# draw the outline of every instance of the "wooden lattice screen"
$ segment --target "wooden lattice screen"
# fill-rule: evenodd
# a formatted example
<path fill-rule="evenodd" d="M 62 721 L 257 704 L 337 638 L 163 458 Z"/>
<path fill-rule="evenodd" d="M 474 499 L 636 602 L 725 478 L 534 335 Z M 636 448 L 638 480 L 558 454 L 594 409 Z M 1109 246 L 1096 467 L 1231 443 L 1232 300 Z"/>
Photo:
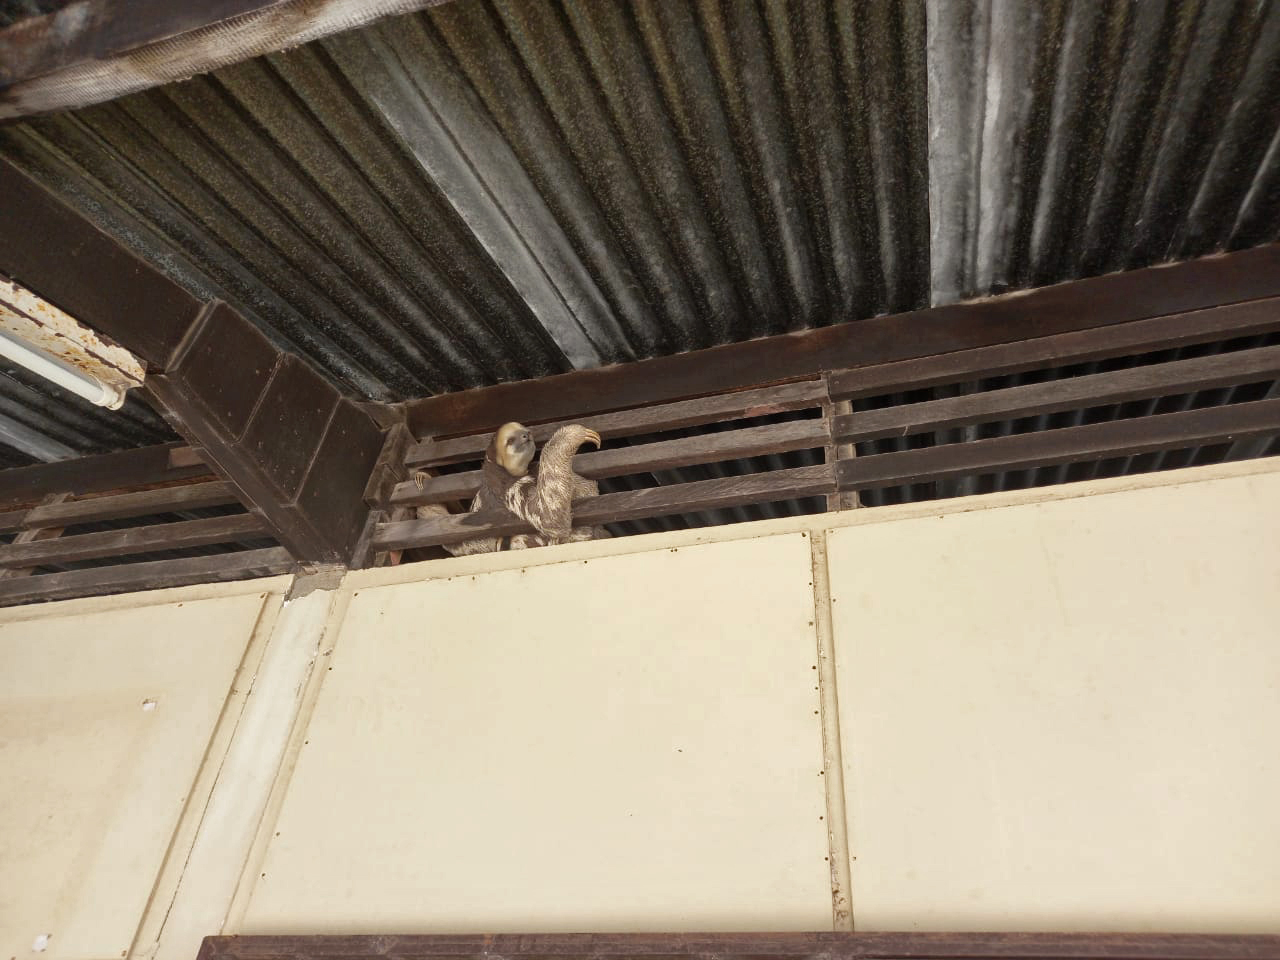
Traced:
<path fill-rule="evenodd" d="M 1136 356 L 1180 346 L 1254 336 L 1280 330 L 1280 306 L 1273 298 L 1005 344 L 820 374 L 810 379 L 536 425 L 535 440 L 543 443 L 560 424 L 577 421 L 601 433 L 607 448 L 578 454 L 573 466 L 586 478 L 602 479 L 809 449 L 822 452 L 818 464 L 603 494 L 575 504 L 575 524 L 594 525 L 820 495 L 834 508 L 840 493 L 1198 446 L 1280 434 L 1280 399 L 1272 394 L 1264 399 L 854 457 L 851 445 L 888 437 L 908 437 L 970 425 L 1275 380 L 1280 376 L 1280 346 L 1260 344 L 1208 356 L 1151 362 L 1116 370 L 845 413 L 841 402 L 1053 368 L 1075 363 Z M 505 511 L 411 520 L 413 507 L 427 503 L 466 504 L 479 486 L 480 471 L 438 472 L 480 459 L 489 433 L 392 443 L 367 493 L 376 513 L 357 563 L 389 551 L 527 532 L 530 528 Z M 730 426 L 699 435 L 610 446 L 608 442 L 715 424 Z M 732 422 L 779 413 L 812 410 L 811 417 L 753 426 L 732 426 Z M 414 469 L 434 473 L 421 490 L 406 478 Z"/>
<path fill-rule="evenodd" d="M 0 486 L 0 504 L 10 508 L 0 514 L 0 534 L 9 540 L 0 547 L 0 604 L 12 604 L 261 576 L 287 572 L 295 563 L 289 552 L 278 546 L 260 517 L 240 509 L 241 500 L 233 484 L 218 479 L 192 448 L 175 442 L 142 449 L 5 471 Z M 217 546 L 219 553 L 191 556 L 198 549 Z M 213 511 L 213 516 L 193 515 Z"/>

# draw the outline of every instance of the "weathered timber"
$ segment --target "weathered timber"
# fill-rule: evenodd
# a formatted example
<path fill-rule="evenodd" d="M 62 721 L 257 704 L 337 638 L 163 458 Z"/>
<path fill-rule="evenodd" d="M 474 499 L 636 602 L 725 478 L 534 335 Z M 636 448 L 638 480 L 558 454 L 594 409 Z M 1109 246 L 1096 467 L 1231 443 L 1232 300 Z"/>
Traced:
<path fill-rule="evenodd" d="M 862 490 L 972 475 L 1123 456 L 1223 442 L 1280 432 L 1280 399 L 1272 399 L 1017 435 L 856 458 L 836 465 L 840 489 Z"/>
<path fill-rule="evenodd" d="M 295 563 L 286 549 L 278 547 L 198 557 L 133 563 L 38 575 L 20 579 L 0 581 L 0 605 L 6 605 L 156 589 L 209 582 L 220 582 L 269 576 L 289 572 Z"/>
<path fill-rule="evenodd" d="M 209 481 L 201 483 L 92 498 L 83 500 L 38 506 L 28 510 L 0 513 L 0 532 L 52 526 L 68 526 L 105 520 L 147 516 L 238 503 L 234 485 L 223 481 Z"/>
<path fill-rule="evenodd" d="M 671 403 L 592 415 L 585 421 L 581 418 L 529 425 L 536 443 L 544 443 L 559 428 L 570 423 L 583 422 L 608 440 L 726 421 L 805 409 L 819 405 L 826 395 L 822 381 L 809 380 Z M 431 465 L 441 466 L 482 457 L 490 438 L 489 433 L 444 440 L 426 440 L 414 445 L 405 460 L 409 466 Z"/>
<path fill-rule="evenodd" d="M 376 556 L 373 550 L 373 540 L 380 526 L 389 520 L 389 514 L 385 511 L 374 508 L 370 510 L 360 536 L 354 545 L 348 567 L 354 570 L 379 565 L 374 561 Z"/>
<path fill-rule="evenodd" d="M 12 545 L 19 545 L 60 537 L 64 528 L 60 526 L 43 526 L 21 530 L 12 540 Z M 0 571 L 0 579 L 4 579 L 27 576 L 34 572 L 36 568 L 32 566 L 12 567 Z M 68 494 L 60 493 L 47 495 L 43 500 L 41 506 L 52 506 L 61 503 L 67 499 Z"/>
<path fill-rule="evenodd" d="M 91 559 L 188 548 L 263 536 L 267 532 L 261 520 L 249 514 L 164 523 L 62 537 L 55 539 L 0 546 L 0 567 L 38 566 L 49 563 L 59 564 Z"/>
<path fill-rule="evenodd" d="M 1280 330 L 1280 296 L 1268 298 L 1043 337 L 833 372 L 830 376 L 832 398 L 853 399 L 1012 374 L 1048 367 L 1100 360 L 1271 332 Z"/>
<path fill-rule="evenodd" d="M 825 446 L 829 438 L 827 423 L 818 419 L 808 419 L 610 449 L 580 453 L 573 460 L 574 471 L 589 479 L 600 479 L 643 472 L 650 472 Z M 477 470 L 434 477 L 426 480 L 420 492 L 411 480 L 398 484 L 392 495 L 391 504 L 401 506 L 469 499 L 479 487 L 482 472 Z"/>
<path fill-rule="evenodd" d="M 1226 386 L 1265 381 L 1280 376 L 1280 346 L 1276 346 L 1150 365 L 860 412 L 836 417 L 833 429 L 837 441 L 847 443 L 933 431 L 956 426 L 1012 419 L 1044 413 L 1173 395 Z"/>
<path fill-rule="evenodd" d="M 147 388 L 176 429 L 199 445 L 206 459 L 247 497 L 247 505 L 268 522 L 272 534 L 299 559 L 323 563 L 347 561 L 364 525 L 367 510 L 362 495 L 383 443 L 381 432 L 368 416 L 299 358 L 280 352 L 252 324 L 225 304 L 214 302 L 202 311 L 165 369 L 148 376 Z M 237 358 L 234 373 L 226 369 L 225 357 Z"/>
<path fill-rule="evenodd" d="M 575 526 L 594 526 L 606 523 L 829 494 L 836 489 L 831 464 L 812 466 L 692 482 L 610 494 L 574 501 L 573 517 Z M 479 537 L 508 536 L 533 531 L 528 524 L 506 511 L 498 510 L 427 519 L 407 520 L 382 524 L 373 538 L 372 549 L 376 551 L 454 543 Z"/>
<path fill-rule="evenodd" d="M 818 932 L 812 933 L 379 935 L 330 936 L 312 935 L 207 936 L 196 960 L 389 960 L 408 957 L 424 960 L 480 960 L 499 956 L 508 960 L 819 960 L 1055 960 L 1090 958 L 1097 960 L 1276 960 L 1280 955 L 1280 935 L 1122 933 L 970 933 Z"/>
<path fill-rule="evenodd" d="M 411 433 L 403 422 L 395 422 L 387 428 L 380 453 L 372 468 L 362 495 L 364 502 L 372 507 L 380 506 L 390 499 L 397 483 L 405 480 L 408 475 L 406 464 L 407 453 L 414 443 Z"/>
<path fill-rule="evenodd" d="M 213 470 L 202 462 L 189 462 L 183 455 L 188 448 L 179 441 L 110 454 L 89 456 L 68 460 L 0 470 L 0 505 L 33 503 L 52 493 L 69 493 L 79 496 L 143 484 L 173 481 L 211 475 Z M 173 463 L 176 454 L 180 465 Z"/>
<path fill-rule="evenodd" d="M 575 418 L 582 421 L 597 413 L 720 393 L 729 390 L 811 377 L 822 372 L 880 364 L 1094 328 L 1250 300 L 1280 296 L 1280 244 L 1166 266 L 1118 273 L 994 298 L 833 325 L 829 327 L 626 364 L 426 398 L 405 405 L 409 426 L 417 436 L 448 436 L 490 431 L 513 417 L 535 422 Z"/>

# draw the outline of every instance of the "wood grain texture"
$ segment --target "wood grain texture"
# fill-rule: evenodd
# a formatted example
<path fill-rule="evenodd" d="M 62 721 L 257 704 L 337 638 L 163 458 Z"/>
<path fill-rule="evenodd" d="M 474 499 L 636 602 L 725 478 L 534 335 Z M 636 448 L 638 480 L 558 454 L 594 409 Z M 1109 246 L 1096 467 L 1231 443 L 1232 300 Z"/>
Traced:
<path fill-rule="evenodd" d="M 1280 346 L 1209 356 L 1008 388 L 844 415 L 836 418 L 833 429 L 837 442 L 847 443 L 927 432 L 955 426 L 1012 419 L 1039 414 L 1186 393 L 1218 387 L 1264 381 L 1280 376 Z"/>
<path fill-rule="evenodd" d="M 938 960 L 1096 958 L 1100 960 L 1271 960 L 1280 956 L 1280 935 L 1253 935 L 1000 933 L 751 933 L 706 935 L 692 934 L 524 934 L 408 936 L 213 936 L 205 938 L 197 960 L 379 960 L 385 958 L 437 958 L 441 960 L 617 960 L 649 958 L 668 960 L 858 960 Z"/>
<path fill-rule="evenodd" d="M 762 455 L 782 453 L 824 446 L 828 441 L 827 424 L 820 419 L 794 421 L 578 454 L 573 461 L 573 470 L 587 479 L 600 479 L 637 473 L 658 471 Z M 411 480 L 398 484 L 391 495 L 391 505 L 402 506 L 470 499 L 479 487 L 482 473 L 477 470 L 434 477 L 426 480 L 420 492 Z"/>
<path fill-rule="evenodd" d="M 180 441 L 116 453 L 82 457 L 71 460 L 0 470 L 0 505 L 36 503 L 49 494 L 68 493 L 79 496 L 146 484 L 173 481 L 211 475 L 212 469 L 201 462 L 192 463 L 183 452 L 189 449 Z M 173 465 L 175 456 L 179 465 Z"/>
<path fill-rule="evenodd" d="M 918 389 L 1043 368 L 1112 358 L 1280 330 L 1280 297 L 1262 299 L 1013 342 L 832 372 L 831 389 L 834 399 L 854 399 L 899 391 L 905 388 Z"/>
<path fill-rule="evenodd" d="M 612 522 L 827 494 L 836 490 L 831 465 L 819 465 L 728 478 L 721 478 L 603 495 L 575 502 L 573 512 L 574 525 L 591 526 Z M 506 511 L 488 511 L 437 518 L 401 521 L 381 524 L 373 539 L 372 550 L 387 550 L 458 542 L 479 537 L 509 536 L 532 531 L 532 527 Z"/>
<path fill-rule="evenodd" d="M 720 395 L 594 415 L 584 424 L 599 433 L 603 439 L 615 439 L 743 418 L 747 418 L 816 407 L 826 396 L 822 381 L 809 380 L 769 387 L 725 393 Z M 405 459 L 409 466 L 441 466 L 482 457 L 491 434 L 485 433 L 444 440 L 426 440 L 414 445 Z M 577 420 L 560 420 L 548 423 L 529 423 L 535 442 L 542 445 L 557 429 Z"/>
<path fill-rule="evenodd" d="M 144 562 L 38 575 L 16 580 L 0 581 L 0 605 L 6 605 L 156 589 L 200 583 L 221 582 L 269 576 L 289 572 L 295 563 L 286 549 L 275 547 L 212 556 Z"/>
<path fill-rule="evenodd" d="M 262 521 L 250 513 L 231 516 L 182 521 L 76 535 L 25 543 L 16 543 L 0 547 L 0 566 L 9 567 L 37 566 L 48 563 L 67 563 L 91 559 L 188 548 L 263 536 L 268 533 Z"/>
<path fill-rule="evenodd" d="M 147 516 L 238 503 L 234 485 L 223 481 L 209 481 L 201 483 L 99 497 L 36 507 L 29 510 L 0 513 L 0 532 L 29 529 L 56 525 L 67 526 L 105 520 Z"/>
<path fill-rule="evenodd" d="M 841 461 L 836 467 L 840 490 L 860 490 L 1036 467 L 1188 447 L 1280 433 L 1280 398 L 1218 407 L 972 441 Z"/>

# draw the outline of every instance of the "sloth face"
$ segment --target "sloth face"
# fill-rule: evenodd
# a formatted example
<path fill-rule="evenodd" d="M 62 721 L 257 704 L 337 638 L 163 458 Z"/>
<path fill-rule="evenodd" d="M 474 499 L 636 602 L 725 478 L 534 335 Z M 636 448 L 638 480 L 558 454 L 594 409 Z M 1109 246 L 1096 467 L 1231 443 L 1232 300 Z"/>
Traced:
<path fill-rule="evenodd" d="M 498 448 L 501 465 L 512 475 L 518 477 L 526 475 L 530 463 L 535 453 L 535 444 L 529 430 L 519 423 L 513 422 L 502 425 L 498 432 Z"/>

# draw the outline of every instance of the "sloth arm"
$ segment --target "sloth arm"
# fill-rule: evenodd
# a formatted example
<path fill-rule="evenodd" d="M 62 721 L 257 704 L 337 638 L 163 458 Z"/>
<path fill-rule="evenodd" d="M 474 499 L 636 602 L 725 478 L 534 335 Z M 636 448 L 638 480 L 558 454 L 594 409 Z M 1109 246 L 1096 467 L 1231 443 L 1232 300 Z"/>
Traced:
<path fill-rule="evenodd" d="M 578 449 L 585 442 L 599 443 L 599 435 L 579 425 L 569 425 L 559 429 L 543 447 L 536 476 L 522 477 L 507 490 L 504 503 L 510 511 L 528 522 L 543 535 L 557 540 L 569 537 L 572 529 L 572 503 L 574 499 L 597 494 L 599 485 L 576 474 L 572 468 L 572 460 Z"/>

